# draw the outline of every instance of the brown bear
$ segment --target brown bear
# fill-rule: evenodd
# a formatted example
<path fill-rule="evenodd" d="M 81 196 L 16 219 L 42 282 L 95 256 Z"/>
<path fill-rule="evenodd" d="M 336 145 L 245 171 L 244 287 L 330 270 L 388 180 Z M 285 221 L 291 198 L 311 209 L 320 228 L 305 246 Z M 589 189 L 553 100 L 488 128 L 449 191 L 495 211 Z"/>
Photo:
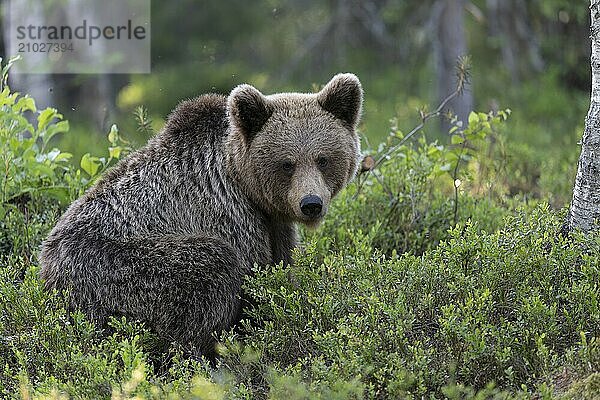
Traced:
<path fill-rule="evenodd" d="M 231 327 L 239 318 L 241 284 L 255 264 L 292 263 L 291 252 L 296 242 L 295 223 L 317 226 L 326 213 L 330 201 L 356 174 L 360 158 L 360 146 L 356 128 L 361 114 L 362 87 L 354 74 L 338 74 L 319 92 L 314 94 L 284 93 L 266 96 L 250 85 L 237 86 L 228 97 L 211 94 L 182 102 L 171 114 L 163 130 L 143 147 L 120 162 L 68 208 L 41 247 L 41 274 L 48 288 L 68 289 L 70 304 L 101 324 L 111 315 L 122 315 L 144 322 L 162 338 L 193 346 L 203 353 L 213 353 L 214 333 Z"/>

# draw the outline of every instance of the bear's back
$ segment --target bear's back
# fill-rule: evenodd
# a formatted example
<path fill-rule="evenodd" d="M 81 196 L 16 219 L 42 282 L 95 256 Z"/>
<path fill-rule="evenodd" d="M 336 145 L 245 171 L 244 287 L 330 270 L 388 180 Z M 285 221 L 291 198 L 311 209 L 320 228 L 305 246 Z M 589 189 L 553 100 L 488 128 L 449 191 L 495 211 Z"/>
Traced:
<path fill-rule="evenodd" d="M 159 135 L 159 138 L 168 144 L 179 145 L 202 144 L 220 144 L 228 128 L 228 123 L 226 109 L 226 97 L 218 94 L 208 94 L 182 101 L 172 112 L 169 116 L 164 129 Z"/>
<path fill-rule="evenodd" d="M 211 94 L 184 101 L 171 113 L 163 130 L 146 145 L 121 161 L 111 169 L 91 188 L 69 208 L 57 226 L 72 230 L 77 228 L 79 235 L 86 231 L 114 238 L 124 238 L 148 235 L 181 234 L 187 235 L 202 234 L 233 237 L 246 236 L 242 233 L 259 234 L 262 217 L 234 181 L 227 175 L 223 145 L 228 127 L 225 97 Z"/>

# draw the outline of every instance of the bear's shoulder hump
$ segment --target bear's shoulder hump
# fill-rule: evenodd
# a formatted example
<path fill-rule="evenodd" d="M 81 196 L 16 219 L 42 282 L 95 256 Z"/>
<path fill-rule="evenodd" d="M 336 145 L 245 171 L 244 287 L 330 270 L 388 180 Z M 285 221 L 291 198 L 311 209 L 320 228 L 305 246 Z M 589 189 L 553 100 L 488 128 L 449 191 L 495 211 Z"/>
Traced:
<path fill-rule="evenodd" d="M 169 116 L 164 130 L 167 135 L 181 138 L 190 135 L 196 138 L 214 139 L 224 133 L 228 124 L 226 110 L 226 97 L 218 94 L 207 94 L 180 102 L 178 106 L 173 110 Z"/>

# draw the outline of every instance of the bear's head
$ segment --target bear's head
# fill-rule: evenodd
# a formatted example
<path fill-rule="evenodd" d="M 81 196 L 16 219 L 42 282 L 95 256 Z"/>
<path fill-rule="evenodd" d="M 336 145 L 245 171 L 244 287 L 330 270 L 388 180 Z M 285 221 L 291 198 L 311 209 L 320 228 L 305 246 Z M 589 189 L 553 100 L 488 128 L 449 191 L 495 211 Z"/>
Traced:
<path fill-rule="evenodd" d="M 265 96 L 251 85 L 241 85 L 235 88 L 228 97 L 227 107 L 230 129 L 226 143 L 227 162 L 230 173 L 238 180 L 246 192 L 265 212 L 288 221 L 296 221 L 311 226 L 317 226 L 326 213 L 331 200 L 356 174 L 360 160 L 360 144 L 356 129 L 361 114 L 362 102 L 362 86 L 354 74 L 338 74 L 319 92 L 314 94 L 284 93 Z"/>

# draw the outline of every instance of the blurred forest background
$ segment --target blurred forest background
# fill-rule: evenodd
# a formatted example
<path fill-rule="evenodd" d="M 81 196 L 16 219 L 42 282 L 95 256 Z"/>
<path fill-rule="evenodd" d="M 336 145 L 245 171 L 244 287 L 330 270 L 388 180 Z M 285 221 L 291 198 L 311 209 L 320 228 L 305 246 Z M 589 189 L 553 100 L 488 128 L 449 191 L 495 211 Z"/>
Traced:
<path fill-rule="evenodd" d="M 12 75 L 12 88 L 32 95 L 41 107 L 57 107 L 71 123 L 72 133 L 61 138 L 60 147 L 79 158 L 85 152 L 104 147 L 106 134 L 115 121 L 137 147 L 148 139 L 137 130 L 132 113 L 139 104 L 146 106 L 154 128 L 159 129 L 169 112 L 180 100 L 207 92 L 227 93 L 242 81 L 253 84 L 265 93 L 281 91 L 311 91 L 338 72 L 355 72 L 364 84 L 366 98 L 362 131 L 367 147 L 375 148 L 388 137 L 391 125 L 407 131 L 419 122 L 419 110 L 433 109 L 455 87 L 455 67 L 458 56 L 470 55 L 472 63 L 470 85 L 464 95 L 449 105 L 463 121 L 472 109 L 483 111 L 509 108 L 514 112 L 502 131 L 503 151 L 511 164 L 510 194 L 526 193 L 548 199 L 556 207 L 564 206 L 569 201 L 585 113 L 589 103 L 590 78 L 589 63 L 589 27 L 587 3 L 562 0 L 425 0 L 418 1 L 380 0 L 258 0 L 250 2 L 241 0 L 152 0 L 152 73 L 147 75 Z M 424 129 L 428 139 L 446 143 L 448 124 L 431 123 Z M 32 10 L 31 18 L 44 18 L 41 5 L 39 10 Z"/>

